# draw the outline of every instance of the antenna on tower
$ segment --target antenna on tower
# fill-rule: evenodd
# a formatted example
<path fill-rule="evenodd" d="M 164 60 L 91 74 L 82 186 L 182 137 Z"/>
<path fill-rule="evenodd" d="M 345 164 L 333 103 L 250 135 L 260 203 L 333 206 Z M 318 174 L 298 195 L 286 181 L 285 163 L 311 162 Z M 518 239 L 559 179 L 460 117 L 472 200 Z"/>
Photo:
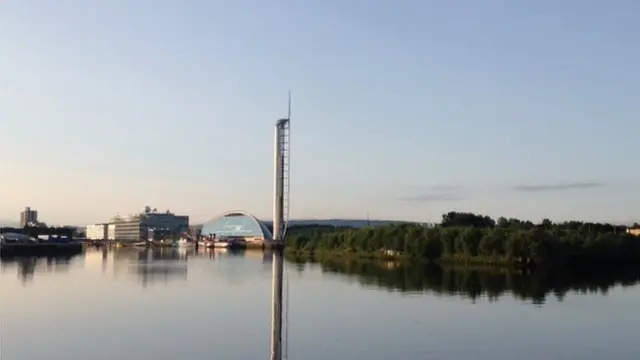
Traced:
<path fill-rule="evenodd" d="M 288 114 L 287 119 L 290 120 L 291 118 L 291 90 L 289 90 L 288 97 Z"/>

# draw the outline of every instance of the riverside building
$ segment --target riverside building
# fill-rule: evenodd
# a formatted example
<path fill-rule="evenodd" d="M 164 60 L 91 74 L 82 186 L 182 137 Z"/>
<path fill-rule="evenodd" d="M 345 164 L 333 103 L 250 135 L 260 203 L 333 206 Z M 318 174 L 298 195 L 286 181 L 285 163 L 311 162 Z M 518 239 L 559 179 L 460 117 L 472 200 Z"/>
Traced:
<path fill-rule="evenodd" d="M 178 236 L 189 229 L 189 217 L 184 215 L 176 215 L 168 210 L 165 212 L 159 212 L 155 209 L 151 210 L 148 206 L 143 213 L 121 217 L 117 216 L 112 219 L 110 224 L 114 226 L 114 236 L 115 240 L 127 242 L 134 242 L 147 240 L 150 232 L 160 232 L 172 236 Z"/>

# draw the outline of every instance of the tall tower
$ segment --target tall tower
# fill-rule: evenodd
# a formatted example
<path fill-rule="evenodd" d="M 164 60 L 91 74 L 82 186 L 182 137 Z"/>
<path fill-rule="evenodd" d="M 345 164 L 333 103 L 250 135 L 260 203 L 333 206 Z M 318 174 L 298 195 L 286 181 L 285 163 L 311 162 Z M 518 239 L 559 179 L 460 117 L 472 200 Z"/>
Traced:
<path fill-rule="evenodd" d="M 274 203 L 273 226 L 274 254 L 272 273 L 272 302 L 271 345 L 271 360 L 283 360 L 286 355 L 286 347 L 284 351 L 282 346 L 286 344 L 286 335 L 283 343 L 283 294 L 284 260 L 282 250 L 284 246 L 289 214 L 289 179 L 290 149 L 290 131 L 291 97 L 289 93 L 288 118 L 277 120 L 275 128 L 274 151 Z"/>
<path fill-rule="evenodd" d="M 275 127 L 274 152 L 274 202 L 273 225 L 273 233 L 274 245 L 278 247 L 283 245 L 288 222 L 289 212 L 289 187 L 290 145 L 290 117 L 291 101 L 289 96 L 289 112 L 288 117 L 277 121 Z"/>

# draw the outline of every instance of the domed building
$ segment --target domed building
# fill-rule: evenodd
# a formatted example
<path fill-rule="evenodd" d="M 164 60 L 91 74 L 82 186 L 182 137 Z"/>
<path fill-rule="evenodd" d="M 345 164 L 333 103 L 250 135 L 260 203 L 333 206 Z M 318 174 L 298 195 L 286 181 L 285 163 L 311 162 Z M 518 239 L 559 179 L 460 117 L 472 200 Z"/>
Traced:
<path fill-rule="evenodd" d="M 203 224 L 201 232 L 202 236 L 212 236 L 214 235 L 218 238 L 228 239 L 239 238 L 243 239 L 249 243 L 268 243 L 272 241 L 273 237 L 271 232 L 265 224 L 254 216 L 244 211 L 233 211 L 224 214 Z"/>

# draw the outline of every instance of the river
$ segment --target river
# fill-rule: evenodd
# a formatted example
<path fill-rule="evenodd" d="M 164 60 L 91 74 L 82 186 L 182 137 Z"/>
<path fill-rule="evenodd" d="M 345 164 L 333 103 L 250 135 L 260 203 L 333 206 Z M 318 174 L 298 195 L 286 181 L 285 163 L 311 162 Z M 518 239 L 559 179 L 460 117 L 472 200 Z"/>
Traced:
<path fill-rule="evenodd" d="M 542 359 L 623 360 L 640 359 L 640 295 L 639 274 L 627 271 L 620 274 L 528 274 L 476 271 L 384 263 L 335 261 L 318 264 L 288 261 L 285 266 L 287 295 L 287 358 L 293 360 L 359 359 L 446 360 Z M 34 258 L 4 259 L 0 265 L 0 360 L 152 360 L 269 359 L 272 256 L 261 252 L 217 253 L 183 251 L 145 252 L 135 250 L 120 249 L 111 251 L 91 250 L 69 258 Z"/>

